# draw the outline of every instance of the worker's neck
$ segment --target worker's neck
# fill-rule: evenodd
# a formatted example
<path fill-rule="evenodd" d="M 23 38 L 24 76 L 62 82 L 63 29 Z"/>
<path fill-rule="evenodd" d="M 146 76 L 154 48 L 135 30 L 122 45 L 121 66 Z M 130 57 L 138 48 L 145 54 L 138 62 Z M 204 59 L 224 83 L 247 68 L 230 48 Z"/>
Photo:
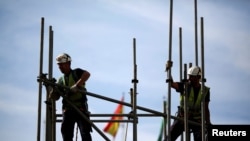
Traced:
<path fill-rule="evenodd" d="M 68 76 L 70 74 L 71 70 L 72 69 L 67 69 L 69 70 L 65 71 L 64 75 Z"/>

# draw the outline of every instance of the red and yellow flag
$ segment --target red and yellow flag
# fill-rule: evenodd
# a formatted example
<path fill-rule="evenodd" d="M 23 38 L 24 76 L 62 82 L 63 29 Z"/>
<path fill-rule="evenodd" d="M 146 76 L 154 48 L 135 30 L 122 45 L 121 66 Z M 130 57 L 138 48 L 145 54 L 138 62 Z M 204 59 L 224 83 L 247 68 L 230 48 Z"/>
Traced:
<path fill-rule="evenodd" d="M 107 123 L 107 124 L 103 130 L 103 131 L 108 133 L 110 134 L 114 137 L 116 136 L 119 126 L 119 122 L 113 122 L 111 121 Z M 123 105 L 121 104 L 119 104 L 114 113 L 115 114 L 122 114 L 123 112 Z M 124 118 L 121 116 L 115 116 L 115 115 L 111 117 L 111 120 L 121 120 Z M 121 100 L 122 102 L 124 101 L 124 97 L 123 96 Z"/>

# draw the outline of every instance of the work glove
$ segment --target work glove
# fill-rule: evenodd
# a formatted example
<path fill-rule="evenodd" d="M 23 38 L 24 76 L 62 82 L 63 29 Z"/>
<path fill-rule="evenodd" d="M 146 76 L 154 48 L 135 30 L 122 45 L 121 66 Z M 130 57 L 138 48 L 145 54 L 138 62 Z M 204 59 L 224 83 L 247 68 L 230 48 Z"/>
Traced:
<path fill-rule="evenodd" d="M 79 86 L 78 88 L 77 84 L 73 84 L 75 85 L 71 86 L 70 90 L 75 93 L 79 91 Z"/>
<path fill-rule="evenodd" d="M 56 89 L 55 91 L 53 87 L 49 87 L 48 89 L 49 93 L 49 99 L 56 100 L 57 100 L 61 97 L 60 96 L 56 91 Z"/>
<path fill-rule="evenodd" d="M 166 64 L 166 70 L 164 71 L 167 71 L 172 67 L 173 63 L 173 62 L 168 60 Z"/>

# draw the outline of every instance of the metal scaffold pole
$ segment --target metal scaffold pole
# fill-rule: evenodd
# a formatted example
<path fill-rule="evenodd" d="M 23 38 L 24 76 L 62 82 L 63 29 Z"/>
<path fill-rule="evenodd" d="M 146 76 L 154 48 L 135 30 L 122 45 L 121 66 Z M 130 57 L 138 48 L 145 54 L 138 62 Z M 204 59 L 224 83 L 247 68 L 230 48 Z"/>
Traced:
<path fill-rule="evenodd" d="M 206 129 L 205 124 L 205 96 L 202 95 L 204 95 L 204 90 L 205 76 L 204 78 L 205 74 L 204 58 L 204 26 L 203 17 L 201 17 L 201 68 L 202 72 L 201 81 L 202 79 L 201 91 L 202 97 L 203 97 L 201 103 L 201 110 L 202 122 L 201 120 L 202 128 L 202 141 L 205 141 L 205 127 Z"/>
<path fill-rule="evenodd" d="M 41 124 L 41 109 L 42 93 L 42 82 L 39 82 L 38 97 L 38 112 L 37 127 L 37 141 L 40 141 Z M 44 38 L 44 19 L 42 16 L 41 21 L 41 34 L 40 38 L 41 36 L 40 41 L 40 57 L 39 72 L 39 76 L 43 75 L 42 74 L 43 68 L 43 54 Z"/>
<path fill-rule="evenodd" d="M 189 141 L 190 139 L 190 134 L 189 130 L 188 117 L 189 113 L 187 112 L 189 112 L 188 103 L 188 88 L 187 73 L 187 64 L 184 64 L 184 82 L 185 86 L 184 97 L 184 125 L 185 137 L 185 141 Z"/>
<path fill-rule="evenodd" d="M 137 125 L 138 121 L 137 116 L 137 111 L 136 107 L 137 103 L 137 82 L 138 84 L 137 75 L 137 71 L 136 56 L 136 40 L 137 39 L 133 38 L 133 52 L 134 60 L 133 58 L 134 68 L 134 79 L 132 81 L 134 87 L 133 90 L 133 141 L 137 141 Z"/>
<path fill-rule="evenodd" d="M 180 73 L 179 71 L 180 75 L 179 73 L 180 77 L 180 82 L 182 82 L 183 81 L 182 76 L 182 29 L 180 26 L 179 31 L 179 55 L 180 53 L 179 61 Z M 183 134 L 181 134 L 181 141 L 183 141 Z M 183 94 L 182 92 L 181 96 Z"/>
<path fill-rule="evenodd" d="M 167 125 L 168 123 L 167 127 L 168 135 L 167 137 L 169 141 L 171 138 L 170 128 L 171 122 L 171 83 L 168 83 L 168 97 L 167 95 L 168 100 L 166 101 L 168 101 L 168 105 L 167 108 L 168 106 L 167 113 L 168 111 L 167 116 Z M 172 61 L 172 55 L 171 57 L 172 53 L 172 23 L 173 7 L 173 0 L 170 0 L 170 16 L 169 31 L 169 61 Z M 167 72 L 167 78 L 171 78 L 171 67 Z"/>
<path fill-rule="evenodd" d="M 183 72 L 182 51 L 182 29 L 180 26 L 179 31 L 179 52 L 180 56 L 179 60 L 180 70 L 180 81 L 185 82 L 185 90 L 180 94 L 184 95 L 184 118 L 182 118 L 171 116 L 171 83 L 169 83 L 172 79 L 172 73 L 171 66 L 167 71 L 167 76 L 168 90 L 167 97 L 163 104 L 164 106 L 163 113 L 149 109 L 143 107 L 137 106 L 137 83 L 139 83 L 137 76 L 136 49 L 136 38 L 133 38 L 133 76 L 132 82 L 134 87 L 130 89 L 131 99 L 131 104 L 122 102 L 88 92 L 84 92 L 84 94 L 94 97 L 121 104 L 131 107 L 131 112 L 128 114 L 121 114 L 115 116 L 127 116 L 130 120 L 113 120 L 113 122 L 127 122 L 133 123 L 133 141 L 137 141 L 138 127 L 137 128 L 139 120 L 138 117 L 143 116 L 159 116 L 164 117 L 164 140 L 171 140 L 171 134 L 170 130 L 171 126 L 171 118 L 184 121 L 185 141 L 190 141 L 190 135 L 189 124 L 200 125 L 200 123 L 189 121 L 188 117 L 189 113 L 188 104 L 188 92 L 187 87 L 188 83 L 187 74 L 187 64 L 184 64 L 184 70 Z M 41 20 L 41 30 L 40 53 L 39 84 L 38 99 L 37 139 L 37 141 L 40 141 L 41 115 L 42 85 L 46 85 L 46 122 L 45 137 L 45 141 L 56 141 L 56 122 L 60 122 L 56 118 L 60 116 L 56 114 L 56 105 L 55 101 L 49 98 L 49 93 L 50 87 L 57 89 L 62 88 L 70 92 L 70 88 L 55 83 L 53 76 L 53 37 L 54 33 L 50 25 L 49 32 L 49 41 L 48 76 L 48 80 L 46 77 L 47 74 L 43 74 L 43 55 L 44 25 L 44 17 Z M 201 88 L 201 92 L 203 95 L 205 81 L 204 76 L 204 43 L 203 16 L 201 19 L 201 69 L 203 72 L 201 77 L 202 83 Z M 92 120 L 88 119 L 82 114 L 77 109 L 62 93 L 60 95 L 68 101 L 72 107 L 74 109 L 82 116 L 84 120 L 88 121 L 95 130 L 107 141 L 110 141 L 101 130 L 97 128 L 93 121 L 98 122 L 106 122 L 110 120 Z M 172 38 L 173 0 L 170 0 L 170 12 L 169 35 L 169 40 L 168 61 L 172 62 Z M 205 96 L 203 96 L 201 107 L 202 119 L 201 123 L 202 131 L 202 141 L 205 141 L 205 103 Z M 197 39 L 197 35 L 195 35 L 195 56 L 196 66 L 198 66 Z M 112 116 L 115 114 L 98 114 L 90 114 L 90 116 Z M 152 114 L 138 114 L 138 109 L 151 113 Z M 197 12 L 196 7 L 196 0 L 195 1 L 195 17 Z M 195 19 L 195 27 L 197 26 L 196 19 Z M 193 66 L 190 62 L 189 67 Z M 197 29 L 194 30 L 197 32 Z M 184 76 L 182 75 L 184 72 Z M 183 141 L 183 134 L 182 139 Z"/>
<path fill-rule="evenodd" d="M 56 139 L 55 131 L 56 131 L 55 125 L 56 127 L 55 119 L 55 115 L 56 107 L 55 107 L 56 105 L 54 100 L 49 99 L 49 96 L 47 91 L 47 101 L 52 105 L 49 105 L 49 109 L 46 110 L 48 110 L 47 112 L 50 117 L 50 118 L 47 123 L 50 125 L 47 125 L 49 129 L 48 131 L 46 130 L 47 133 L 45 133 L 50 135 L 50 138 L 47 139 L 53 141 L 57 140 Z M 48 65 L 49 63 L 48 70 L 48 77 L 51 81 L 53 78 L 53 39 L 54 31 L 52 30 L 52 26 L 50 26 L 49 29 L 49 52 Z M 51 133 L 48 133 L 49 132 Z"/>
<path fill-rule="evenodd" d="M 197 35 L 198 37 L 197 24 L 197 0 L 194 0 L 194 13 L 195 17 L 194 15 L 195 19 L 194 17 L 195 23 L 195 63 L 197 67 L 198 65 L 198 39 Z"/>
<path fill-rule="evenodd" d="M 52 101 L 53 100 L 49 99 L 49 86 L 45 84 L 47 93 L 46 94 L 46 102 L 45 100 L 46 106 L 46 131 L 45 133 L 46 141 L 54 141 L 53 136 L 54 138 L 53 131 L 54 133 L 53 126 L 54 128 L 53 121 L 53 115 L 52 115 L 54 110 L 53 109 Z M 53 57 L 53 35 L 52 26 L 50 26 L 49 29 L 49 44 L 48 67 L 48 79 L 51 80 L 52 80 L 52 67 L 53 63 L 52 65 L 53 59 L 52 61 Z"/>
<path fill-rule="evenodd" d="M 182 80 L 182 29 L 180 26 L 179 31 L 179 52 L 180 56 L 179 61 L 179 65 L 180 69 L 179 74 L 180 72 L 179 76 L 180 74 L 180 83 Z"/>

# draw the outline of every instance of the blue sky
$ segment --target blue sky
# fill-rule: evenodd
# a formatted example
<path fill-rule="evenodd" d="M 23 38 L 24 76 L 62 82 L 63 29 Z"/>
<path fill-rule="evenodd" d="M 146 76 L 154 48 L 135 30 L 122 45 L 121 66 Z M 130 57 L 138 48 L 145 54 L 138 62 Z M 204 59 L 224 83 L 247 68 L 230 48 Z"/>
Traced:
<path fill-rule="evenodd" d="M 1 78 L 0 83 L 0 120 L 1 124 L 0 135 L 2 140 L 14 141 L 19 140 L 32 141 L 36 140 L 37 126 L 38 88 L 37 78 L 39 71 L 40 37 L 41 17 L 45 17 L 45 28 L 44 73 L 48 72 L 48 37 L 49 25 L 54 29 L 54 58 L 58 53 L 67 52 L 73 57 L 72 68 L 80 67 L 90 71 L 91 77 L 87 84 L 88 91 L 119 100 L 124 93 L 126 102 L 130 102 L 129 90 L 134 87 L 131 81 L 133 77 L 133 38 L 136 38 L 137 64 L 137 77 L 139 81 L 137 88 L 138 93 L 137 98 L 138 105 L 162 112 L 163 97 L 167 95 L 165 64 L 168 59 L 169 29 L 169 0 L 131 0 L 121 1 L 113 0 L 96 0 L 52 1 L 46 0 L 40 1 L 24 0 L 20 1 L 14 0 L 0 1 L 1 39 L 0 46 L 2 51 L 0 53 Z M 207 80 L 206 85 L 211 88 L 211 100 L 210 104 L 211 120 L 213 124 L 250 124 L 249 104 L 250 78 L 250 51 L 249 47 L 250 43 L 249 10 L 250 4 L 248 0 L 198 0 L 198 31 L 200 37 L 200 17 L 204 17 L 205 75 Z M 194 63 L 194 16 L 193 1 L 179 0 L 174 0 L 173 23 L 173 35 L 172 57 L 174 64 L 172 71 L 173 79 L 179 80 L 179 29 L 181 26 L 183 33 L 183 63 Z M 161 117 L 140 117 L 138 125 L 138 140 L 156 140 L 159 133 Z M 113 113 L 117 104 L 89 97 L 89 105 L 91 113 Z M 179 100 L 179 95 L 172 89 L 171 108 L 174 116 Z M 133 133 L 132 123 L 128 125 L 127 141 L 131 141 Z M 61 74 L 54 61 L 53 66 L 53 77 L 58 78 Z M 94 140 L 104 140 L 95 130 L 92 134 Z M 61 141 L 60 123 L 57 123 L 57 140 Z M 44 140 L 45 123 L 41 123 L 42 139 Z M 116 141 L 122 140 L 122 127 L 117 136 Z M 45 108 L 43 103 L 42 116 L 42 122 L 45 122 Z M 104 129 L 105 123 L 96 123 L 100 129 Z M 61 112 L 60 100 L 56 109 Z M 125 107 L 125 113 L 130 112 L 130 108 Z M 43 101 L 45 98 L 45 92 L 43 88 Z M 198 41 L 200 54 L 200 40 Z"/>

